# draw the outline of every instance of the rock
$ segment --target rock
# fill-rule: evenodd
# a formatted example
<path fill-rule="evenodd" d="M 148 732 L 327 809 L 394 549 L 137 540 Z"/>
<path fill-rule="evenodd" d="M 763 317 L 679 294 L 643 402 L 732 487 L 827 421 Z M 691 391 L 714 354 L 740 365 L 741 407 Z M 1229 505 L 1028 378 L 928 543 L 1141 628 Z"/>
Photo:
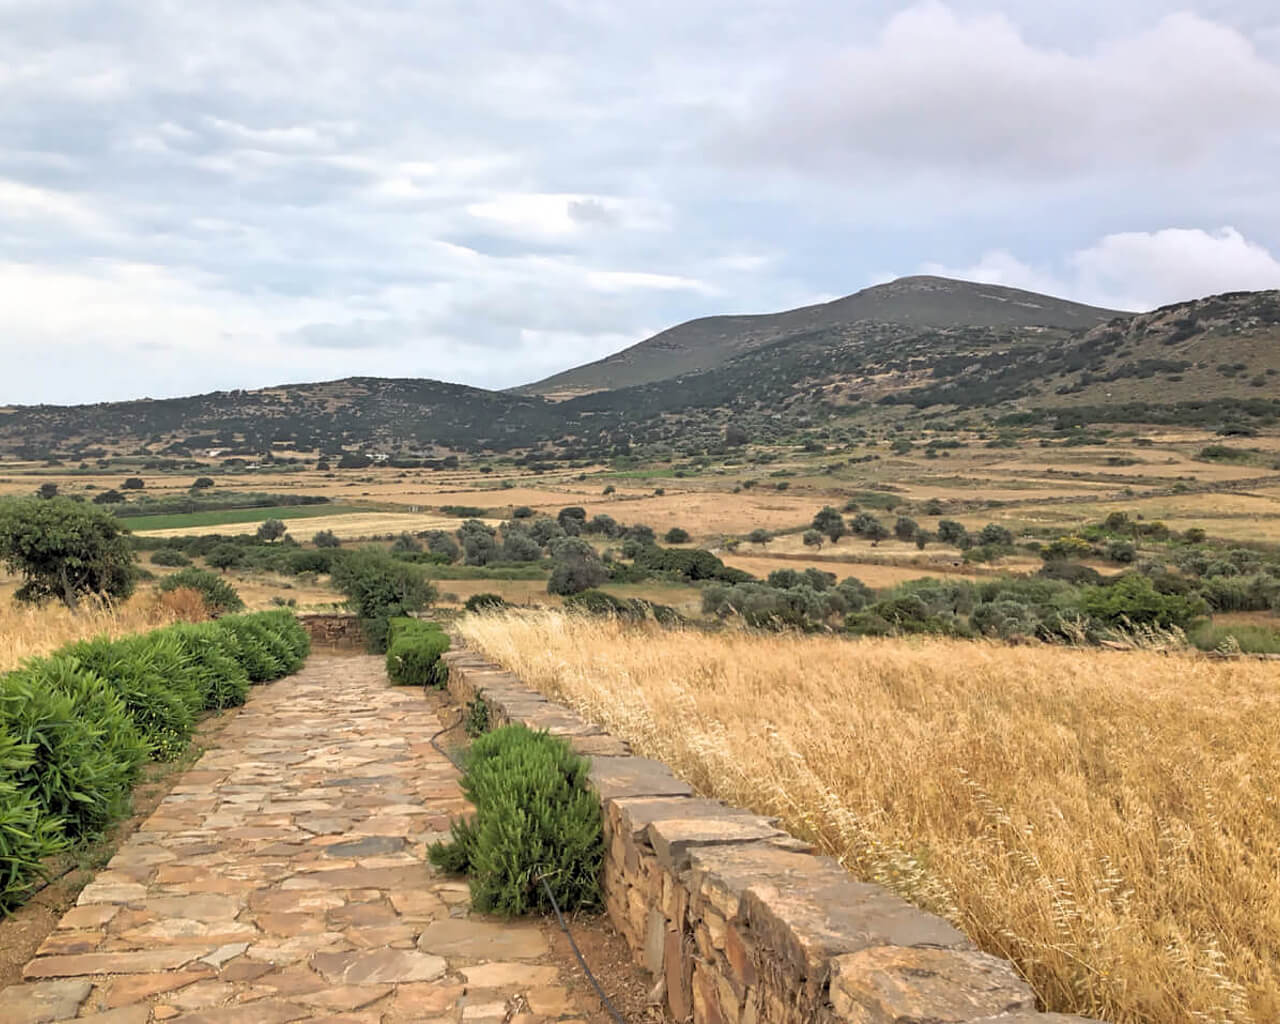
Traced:
<path fill-rule="evenodd" d="M 854 1020 L 877 1021 L 926 1020 L 940 1024 L 960 1024 L 979 1018 L 1020 1011 L 1033 1011 L 1036 1005 L 1030 989 L 1008 962 L 977 951 L 895 947 L 887 945 L 837 957 L 832 962 L 830 1000 L 837 1013 Z"/>
<path fill-rule="evenodd" d="M 474 918 L 451 918 L 433 922 L 426 926 L 418 940 L 418 949 L 444 956 L 460 956 L 477 959 L 496 960 L 540 957 L 550 951 L 545 939 L 537 925 L 513 922 L 501 923 Z"/>
<path fill-rule="evenodd" d="M 385 948 L 381 950 L 325 953 L 316 954 L 311 961 L 312 967 L 333 984 L 368 984 L 431 981 L 446 973 L 447 964 L 444 958 L 415 951 Z"/>
<path fill-rule="evenodd" d="M 91 982 L 78 980 L 65 980 L 11 986 L 0 992 L 0 1024 L 42 1024 L 74 1017 L 82 1004 L 88 996 L 92 987 Z"/>
<path fill-rule="evenodd" d="M 211 952 L 213 947 L 207 945 L 198 947 L 171 947 L 135 952 L 107 952 L 39 958 L 28 963 L 24 969 L 24 978 L 48 978 L 93 975 L 150 973 L 178 968 Z"/>

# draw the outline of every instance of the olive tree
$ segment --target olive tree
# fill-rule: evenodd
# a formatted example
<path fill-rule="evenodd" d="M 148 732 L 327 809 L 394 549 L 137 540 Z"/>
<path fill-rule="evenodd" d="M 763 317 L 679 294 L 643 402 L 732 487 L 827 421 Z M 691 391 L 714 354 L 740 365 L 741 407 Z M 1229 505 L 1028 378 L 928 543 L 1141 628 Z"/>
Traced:
<path fill-rule="evenodd" d="M 61 600 L 73 613 L 85 596 L 119 599 L 128 597 L 135 587 L 134 557 L 121 521 L 108 511 L 62 497 L 44 499 L 11 499 L 0 502 L 0 556 L 9 571 L 19 574 L 24 581 L 14 596 L 19 602 L 42 603 L 51 599 Z"/>

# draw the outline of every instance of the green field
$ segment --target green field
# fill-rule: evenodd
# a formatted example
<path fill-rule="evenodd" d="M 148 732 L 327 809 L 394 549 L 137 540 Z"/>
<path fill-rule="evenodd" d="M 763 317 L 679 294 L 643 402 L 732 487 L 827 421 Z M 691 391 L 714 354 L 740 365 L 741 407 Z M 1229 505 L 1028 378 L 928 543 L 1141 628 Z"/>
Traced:
<path fill-rule="evenodd" d="M 369 510 L 357 506 L 329 504 L 229 509 L 190 513 L 130 517 L 122 521 L 131 530 L 136 532 L 236 524 L 257 523 L 273 518 L 282 520 L 311 518 L 355 513 Z"/>

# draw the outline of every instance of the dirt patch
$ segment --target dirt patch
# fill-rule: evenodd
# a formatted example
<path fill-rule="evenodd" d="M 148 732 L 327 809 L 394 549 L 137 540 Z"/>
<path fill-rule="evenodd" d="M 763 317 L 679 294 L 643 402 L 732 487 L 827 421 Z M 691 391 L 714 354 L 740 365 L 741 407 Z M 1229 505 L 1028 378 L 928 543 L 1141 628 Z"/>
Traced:
<path fill-rule="evenodd" d="M 584 960 L 614 1008 L 628 1024 L 667 1024 L 673 1020 L 661 1006 L 651 1000 L 652 988 L 647 976 L 635 962 L 626 942 L 618 933 L 604 914 L 580 914 L 566 920 Z M 578 1005 L 586 1009 L 590 1024 L 614 1024 L 613 1018 L 606 1010 L 578 961 L 567 938 L 552 917 L 544 926 L 553 952 L 561 964 L 561 979 Z"/>
<path fill-rule="evenodd" d="M 0 989 L 22 982 L 22 970 L 48 935 L 55 930 L 62 916 L 75 904 L 80 892 L 113 855 L 118 847 L 147 819 L 182 776 L 234 717 L 238 708 L 204 719 L 198 727 L 186 754 L 178 762 L 148 765 L 133 792 L 133 815 L 119 823 L 102 839 L 47 864 L 51 881 L 8 917 L 0 917 Z"/>

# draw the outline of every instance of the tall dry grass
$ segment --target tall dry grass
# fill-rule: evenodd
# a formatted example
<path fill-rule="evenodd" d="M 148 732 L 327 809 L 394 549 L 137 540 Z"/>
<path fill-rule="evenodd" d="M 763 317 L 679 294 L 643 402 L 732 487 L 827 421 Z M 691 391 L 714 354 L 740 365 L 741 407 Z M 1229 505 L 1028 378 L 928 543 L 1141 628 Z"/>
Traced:
<path fill-rule="evenodd" d="M 677 770 L 701 791 L 785 820 L 791 830 L 815 841 L 861 877 L 880 882 L 959 925 L 986 949 L 1013 959 L 1047 1007 L 1127 1023 L 1280 1022 L 1280 665 L 1164 655 L 974 643 L 646 631 L 547 611 L 465 618 L 458 627 L 472 645 Z"/>
<path fill-rule="evenodd" d="M 197 621 L 208 616 L 201 601 L 197 609 L 184 601 L 184 592 L 179 590 L 160 599 L 150 594 L 139 594 L 128 601 L 113 605 L 84 602 L 75 616 L 61 604 L 49 604 L 42 607 L 23 606 L 9 600 L 0 599 L 0 672 L 9 671 L 28 658 L 46 654 L 64 645 L 83 639 L 105 634 L 113 637 L 147 630 L 179 621 Z"/>

